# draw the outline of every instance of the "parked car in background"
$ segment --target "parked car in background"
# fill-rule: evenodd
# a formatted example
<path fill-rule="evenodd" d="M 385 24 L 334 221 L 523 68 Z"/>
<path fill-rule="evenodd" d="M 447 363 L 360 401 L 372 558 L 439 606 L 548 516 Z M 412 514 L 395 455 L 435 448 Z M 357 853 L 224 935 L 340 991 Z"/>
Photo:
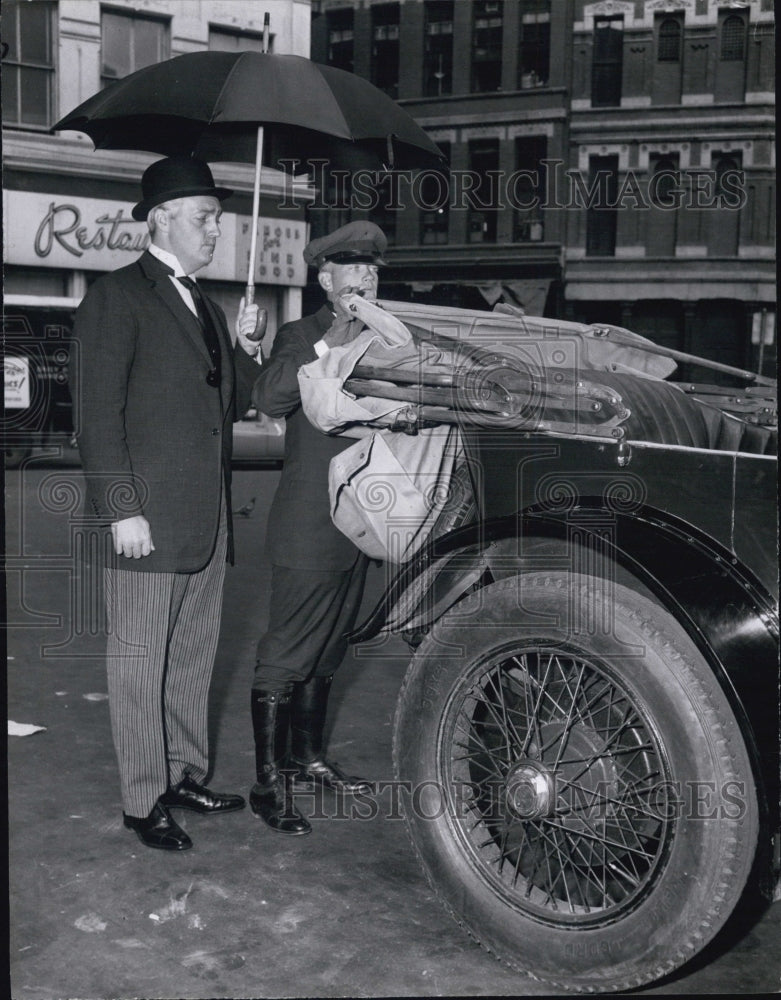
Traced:
<path fill-rule="evenodd" d="M 241 420 L 234 424 L 233 433 L 233 463 L 234 467 L 269 466 L 281 465 L 284 454 L 284 445 L 285 423 L 284 419 L 273 418 L 261 413 L 253 405 Z"/>

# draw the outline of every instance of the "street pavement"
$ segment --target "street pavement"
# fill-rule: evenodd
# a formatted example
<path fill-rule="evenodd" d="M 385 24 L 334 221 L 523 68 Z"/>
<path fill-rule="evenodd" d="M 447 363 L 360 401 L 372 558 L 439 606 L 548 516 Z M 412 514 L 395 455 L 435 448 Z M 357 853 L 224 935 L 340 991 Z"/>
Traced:
<path fill-rule="evenodd" d="M 180 856 L 146 849 L 121 824 L 121 804 L 109 726 L 99 588 L 77 568 L 79 550 L 87 543 L 77 522 L 84 482 L 77 467 L 36 462 L 6 476 L 8 645 L 8 718 L 44 728 L 28 736 L 8 736 L 11 995 L 19 1000 L 65 998 L 191 998 L 548 995 L 546 987 L 504 966 L 468 938 L 445 913 L 420 872 L 393 795 L 379 795 L 374 815 L 325 797 L 300 801 L 315 827 L 310 837 L 290 838 L 273 833 L 247 810 L 218 818 L 176 813 L 196 847 Z M 237 563 L 227 574 L 222 628 L 210 704 L 212 760 L 211 788 L 247 794 L 254 772 L 248 697 L 255 644 L 266 620 L 270 573 L 263 551 L 265 522 L 278 471 L 237 471 L 234 490 Z M 335 679 L 330 724 L 330 753 L 349 771 L 375 780 L 392 779 L 391 720 L 408 656 L 404 643 L 395 639 L 354 648 Z M 737 917 L 693 964 L 665 982 L 638 992 L 650 994 L 752 994 L 779 990 L 780 903 L 760 917 Z M 372 566 L 363 612 L 377 601 L 385 581 L 383 567 Z"/>

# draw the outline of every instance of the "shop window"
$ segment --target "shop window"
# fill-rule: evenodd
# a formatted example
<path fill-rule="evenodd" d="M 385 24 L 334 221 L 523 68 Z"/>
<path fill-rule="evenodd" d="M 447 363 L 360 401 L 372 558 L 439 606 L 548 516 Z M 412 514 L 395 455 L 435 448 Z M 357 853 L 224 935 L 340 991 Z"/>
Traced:
<path fill-rule="evenodd" d="M 720 59 L 726 61 L 742 61 L 745 57 L 745 23 L 742 17 L 737 15 L 729 15 L 723 20 L 721 28 L 721 36 Z"/>
<path fill-rule="evenodd" d="M 422 245 L 443 244 L 448 243 L 449 227 L 449 175 L 443 171 L 428 170 L 419 175 L 419 188 L 416 199 L 420 210 L 420 229 L 419 240 Z M 450 159 L 450 143 L 441 143 L 440 147 L 445 158 Z"/>
<path fill-rule="evenodd" d="M 453 45 L 453 27 L 454 5 L 453 0 L 430 0 L 424 4 L 425 20 L 425 51 L 424 60 L 425 94 L 429 96 L 439 96 L 452 93 Z"/>
<path fill-rule="evenodd" d="M 594 156 L 590 158 L 589 183 L 590 198 L 586 211 L 586 252 L 588 256 L 614 256 L 616 245 L 617 219 L 618 156 Z"/>
<path fill-rule="evenodd" d="M 371 9 L 372 23 L 372 45 L 371 82 L 394 99 L 398 96 L 399 62 L 399 23 L 400 11 L 398 3 L 373 5 Z"/>
<path fill-rule="evenodd" d="M 347 224 L 352 221 L 351 206 L 353 193 L 351 181 L 341 170 L 333 171 L 326 169 L 323 174 L 321 186 L 316 189 L 315 198 L 308 210 L 309 220 L 311 224 L 310 239 L 315 239 Z"/>
<path fill-rule="evenodd" d="M 370 219 L 382 229 L 390 246 L 395 245 L 396 241 L 397 223 L 400 208 L 394 207 L 394 192 L 397 188 L 390 173 L 385 173 L 380 176 L 374 186 L 376 194 L 376 206 L 370 212 Z"/>
<path fill-rule="evenodd" d="M 592 85 L 591 102 L 593 106 L 619 106 L 621 102 L 623 58 L 623 18 L 595 18 L 592 72 Z"/>
<path fill-rule="evenodd" d="M 682 33 L 680 21 L 675 18 L 664 18 L 659 25 L 657 43 L 657 61 L 679 63 L 681 58 L 681 41 Z"/>
<path fill-rule="evenodd" d="M 472 59 L 472 92 L 489 92 L 501 89 L 503 18 L 502 2 L 491 2 L 487 0 L 475 0 L 473 8 Z"/>
<path fill-rule="evenodd" d="M 2 13 L 2 39 L 7 49 L 3 58 L 2 86 L 3 90 L 2 113 L 2 124 L 47 130 L 53 123 L 52 97 L 54 72 L 53 43 L 53 22 L 54 4 L 47 2 L 30 3 L 5 0 Z"/>
<path fill-rule="evenodd" d="M 697 305 L 691 326 L 689 353 L 716 361 L 722 364 L 740 368 L 748 367 L 750 352 L 750 333 L 745 303 L 734 299 L 717 299 L 713 300 L 700 300 Z M 708 380 L 716 384 L 730 384 L 730 377 L 717 371 L 709 371 Z"/>
<path fill-rule="evenodd" d="M 104 86 L 137 70 L 169 58 L 170 54 L 169 21 L 163 19 L 105 9 L 101 13 L 101 82 Z"/>
<path fill-rule="evenodd" d="M 528 0 L 522 4 L 520 53 L 519 68 L 521 89 L 547 86 L 549 80 L 550 58 L 550 0 Z"/>
<path fill-rule="evenodd" d="M 544 230 L 542 206 L 544 202 L 546 186 L 545 167 L 542 162 L 547 156 L 547 139 L 542 135 L 516 138 L 515 151 L 516 180 L 511 191 L 514 204 L 513 227 L 513 242 L 536 242 L 544 239 Z"/>
<path fill-rule="evenodd" d="M 354 10 L 350 8 L 329 12 L 327 16 L 328 52 L 327 59 L 329 65 L 349 72 L 353 72 L 354 62 Z"/>
<path fill-rule="evenodd" d="M 499 201 L 498 183 L 499 153 L 498 140 L 482 140 L 469 143 L 469 154 L 470 172 L 474 181 L 468 219 L 468 240 L 473 243 L 496 242 Z"/>
<path fill-rule="evenodd" d="M 235 31 L 221 27 L 210 27 L 208 45 L 210 51 L 226 51 L 230 52 L 245 51 L 263 52 L 263 37 L 260 33 L 241 31 Z M 269 35 L 268 46 L 268 52 L 273 51 L 273 38 Z"/>
<path fill-rule="evenodd" d="M 660 346 L 673 350 L 684 351 L 684 312 L 682 302 L 666 299 L 655 300 L 645 299 L 636 301 L 632 307 L 631 330 L 651 340 Z"/>

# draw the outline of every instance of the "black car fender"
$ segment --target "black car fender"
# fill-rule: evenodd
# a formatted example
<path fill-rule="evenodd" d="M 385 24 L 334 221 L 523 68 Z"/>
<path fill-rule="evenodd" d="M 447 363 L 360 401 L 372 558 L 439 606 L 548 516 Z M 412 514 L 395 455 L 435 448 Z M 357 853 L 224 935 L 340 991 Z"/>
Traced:
<path fill-rule="evenodd" d="M 427 631 L 442 614 L 469 593 L 497 579 L 527 571 L 555 568 L 617 581 L 651 596 L 685 628 L 728 696 L 750 751 L 765 823 L 773 830 L 779 829 L 779 712 L 778 605 L 761 583 L 730 551 L 690 524 L 661 511 L 645 507 L 625 515 L 612 509 L 608 517 L 598 501 L 583 500 L 576 509 L 561 513 L 539 510 L 471 524 L 436 540 L 409 563 L 403 566 L 372 613 L 351 635 L 351 642 L 365 641 L 384 630 L 410 635 Z"/>

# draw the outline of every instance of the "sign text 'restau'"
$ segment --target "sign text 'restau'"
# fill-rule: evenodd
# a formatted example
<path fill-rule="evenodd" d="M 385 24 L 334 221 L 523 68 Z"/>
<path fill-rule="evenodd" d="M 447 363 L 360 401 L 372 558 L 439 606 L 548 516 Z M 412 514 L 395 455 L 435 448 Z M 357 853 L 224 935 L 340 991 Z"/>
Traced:
<path fill-rule="evenodd" d="M 50 254 L 55 240 L 66 251 L 76 257 L 81 257 L 85 250 L 94 249 L 125 250 L 136 253 L 145 250 L 149 243 L 149 233 L 121 231 L 123 225 L 139 226 L 132 217 L 124 217 L 123 210 L 119 209 L 114 215 L 105 214 L 94 218 L 94 230 L 81 224 L 81 211 L 76 205 L 51 202 L 48 211 L 39 225 L 35 240 L 35 252 L 38 257 L 45 258 Z"/>

